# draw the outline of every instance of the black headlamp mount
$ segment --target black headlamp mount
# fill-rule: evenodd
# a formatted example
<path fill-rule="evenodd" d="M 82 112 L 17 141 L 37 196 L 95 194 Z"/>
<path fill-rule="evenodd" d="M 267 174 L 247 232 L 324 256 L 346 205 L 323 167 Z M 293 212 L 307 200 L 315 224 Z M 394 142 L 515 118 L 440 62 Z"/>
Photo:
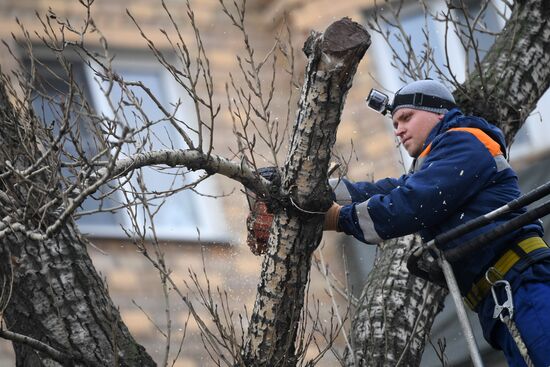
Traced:
<path fill-rule="evenodd" d="M 368 107 L 384 115 L 391 111 L 391 106 L 389 103 L 389 97 L 382 92 L 373 88 L 370 92 L 366 100 Z"/>
<path fill-rule="evenodd" d="M 391 114 L 396 107 L 404 105 L 410 105 L 418 107 L 424 107 L 438 109 L 445 109 L 449 110 L 456 107 L 456 104 L 450 101 L 434 96 L 421 93 L 405 94 L 401 94 L 397 93 L 391 105 L 389 102 L 389 97 L 382 92 L 372 88 L 366 100 L 368 107 L 384 115 Z"/>

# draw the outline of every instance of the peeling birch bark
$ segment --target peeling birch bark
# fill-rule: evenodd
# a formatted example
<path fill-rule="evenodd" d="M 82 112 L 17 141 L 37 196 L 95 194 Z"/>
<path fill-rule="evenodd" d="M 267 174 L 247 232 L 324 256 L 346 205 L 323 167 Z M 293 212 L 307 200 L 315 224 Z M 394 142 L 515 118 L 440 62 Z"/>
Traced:
<path fill-rule="evenodd" d="M 359 302 L 360 306 L 354 316 L 350 338 L 353 351 L 346 356 L 346 366 L 418 366 L 435 317 L 442 308 L 447 291 L 420 278 L 410 275 L 406 267 L 407 255 L 411 249 L 420 244 L 420 238 L 416 236 L 407 236 L 401 238 L 387 241 L 379 245 L 379 255 L 365 285 Z"/>
<path fill-rule="evenodd" d="M 330 156 L 346 95 L 350 87 L 359 62 L 370 44 L 370 36 L 363 27 L 346 17 L 330 25 L 323 34 L 313 33 L 305 43 L 304 50 L 309 59 L 295 123 L 293 128 L 289 150 L 282 174 L 280 206 L 276 211 L 269 241 L 269 249 L 262 264 L 262 275 L 253 312 L 251 317 L 247 340 L 243 357 L 247 366 L 291 366 L 296 364 L 295 340 L 299 321 L 304 303 L 305 290 L 309 277 L 311 255 L 321 240 L 324 215 L 310 213 L 326 211 L 332 203 L 327 174 Z"/>

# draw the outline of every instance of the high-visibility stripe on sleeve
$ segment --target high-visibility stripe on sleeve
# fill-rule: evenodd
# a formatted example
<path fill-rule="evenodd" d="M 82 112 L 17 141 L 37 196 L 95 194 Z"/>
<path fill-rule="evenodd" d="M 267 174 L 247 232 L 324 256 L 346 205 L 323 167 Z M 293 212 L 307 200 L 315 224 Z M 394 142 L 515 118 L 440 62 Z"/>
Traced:
<path fill-rule="evenodd" d="M 359 225 L 363 233 L 363 236 L 366 242 L 375 244 L 383 241 L 383 239 L 379 236 L 374 227 L 374 224 L 368 210 L 368 204 L 370 199 L 365 202 L 360 203 L 355 206 L 355 208 Z"/>
<path fill-rule="evenodd" d="M 352 203 L 352 199 L 350 194 L 345 184 L 342 179 L 334 178 L 329 179 L 329 184 L 333 191 L 335 198 L 336 202 L 341 205 L 347 205 Z"/>
<path fill-rule="evenodd" d="M 509 163 L 503 155 L 502 154 L 500 155 L 494 156 L 494 159 L 496 164 L 497 172 L 499 172 L 503 170 L 511 167 Z"/>

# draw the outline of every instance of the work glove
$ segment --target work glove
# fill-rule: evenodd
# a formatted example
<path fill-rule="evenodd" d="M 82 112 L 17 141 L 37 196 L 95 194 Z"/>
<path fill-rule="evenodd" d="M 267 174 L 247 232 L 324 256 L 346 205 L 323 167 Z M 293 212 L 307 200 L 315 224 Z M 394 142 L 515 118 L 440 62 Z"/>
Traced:
<path fill-rule="evenodd" d="M 340 231 L 338 227 L 339 214 L 342 207 L 342 206 L 338 204 L 334 201 L 332 205 L 328 210 L 325 215 L 324 225 L 323 229 L 327 231 Z"/>
<path fill-rule="evenodd" d="M 266 253 L 270 230 L 273 220 L 273 214 L 269 213 L 266 203 L 258 199 L 254 204 L 254 205 L 247 218 L 247 228 L 248 232 L 247 239 L 247 244 L 254 255 L 261 255 Z"/>

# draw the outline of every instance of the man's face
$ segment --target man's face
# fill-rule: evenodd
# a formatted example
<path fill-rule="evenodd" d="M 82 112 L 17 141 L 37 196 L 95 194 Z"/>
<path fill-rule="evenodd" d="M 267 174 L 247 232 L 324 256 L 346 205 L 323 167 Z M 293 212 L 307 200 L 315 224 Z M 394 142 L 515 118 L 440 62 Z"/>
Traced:
<path fill-rule="evenodd" d="M 410 156 L 415 158 L 419 156 L 422 150 L 422 148 L 429 134 L 438 122 L 443 118 L 443 114 L 438 114 L 422 110 L 407 108 L 401 108 L 392 116 L 395 134 L 399 139 Z"/>

